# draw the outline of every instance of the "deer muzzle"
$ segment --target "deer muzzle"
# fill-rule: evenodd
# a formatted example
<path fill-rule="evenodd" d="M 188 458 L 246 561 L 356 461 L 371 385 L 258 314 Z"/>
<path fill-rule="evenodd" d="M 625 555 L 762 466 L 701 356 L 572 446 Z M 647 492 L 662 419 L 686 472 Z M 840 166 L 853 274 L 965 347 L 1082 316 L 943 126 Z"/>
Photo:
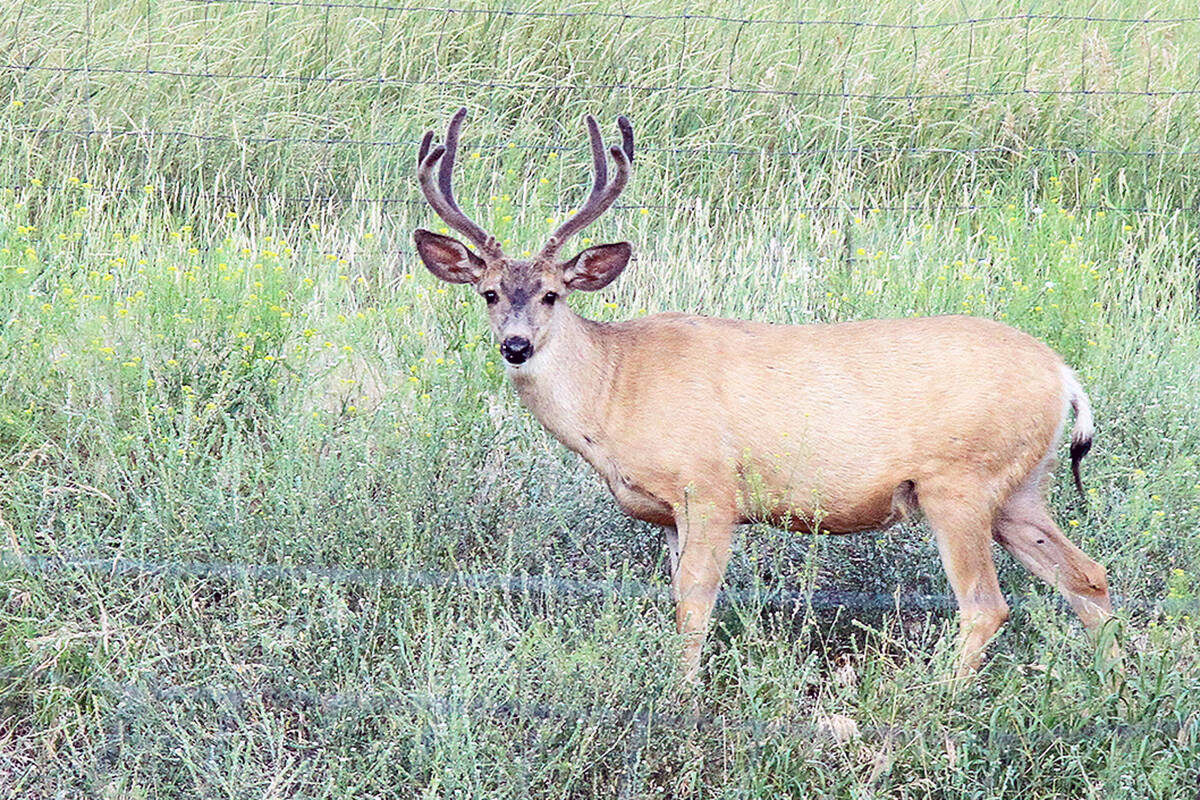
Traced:
<path fill-rule="evenodd" d="M 507 338 L 501 343 L 500 348 L 501 354 L 507 362 L 514 365 L 523 363 L 529 359 L 533 353 L 533 345 L 527 338 L 520 336 L 512 336 Z"/>

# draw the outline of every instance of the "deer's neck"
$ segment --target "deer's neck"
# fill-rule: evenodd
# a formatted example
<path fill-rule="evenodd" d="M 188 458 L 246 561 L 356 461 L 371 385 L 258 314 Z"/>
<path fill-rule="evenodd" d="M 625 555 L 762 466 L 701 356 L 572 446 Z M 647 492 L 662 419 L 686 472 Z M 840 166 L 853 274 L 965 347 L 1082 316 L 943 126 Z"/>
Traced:
<path fill-rule="evenodd" d="M 603 334 L 603 325 L 580 317 L 572 312 L 559 318 L 559 329 L 553 332 L 545 346 L 520 368 L 509 367 L 507 371 L 523 403 L 556 438 L 572 450 L 587 455 L 603 440 L 603 417 L 608 404 L 613 367 Z"/>

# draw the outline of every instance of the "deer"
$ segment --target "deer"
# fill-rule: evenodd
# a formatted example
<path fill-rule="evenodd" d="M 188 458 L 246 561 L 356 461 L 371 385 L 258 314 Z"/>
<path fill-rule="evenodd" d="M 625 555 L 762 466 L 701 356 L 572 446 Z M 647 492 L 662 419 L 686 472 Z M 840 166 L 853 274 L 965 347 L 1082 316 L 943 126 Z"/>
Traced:
<path fill-rule="evenodd" d="M 583 118 L 592 153 L 593 182 L 587 199 L 530 259 L 506 256 L 498 241 L 465 215 L 453 197 L 452 176 L 465 107 L 451 118 L 443 144 L 435 145 L 432 129 L 423 136 L 418 155 L 418 182 L 432 210 L 467 242 L 421 228 L 414 231 L 416 250 L 427 269 L 442 282 L 470 285 L 481 297 L 509 379 L 522 403 L 554 438 L 589 462 L 626 515 L 664 528 L 684 680 L 698 681 L 702 650 L 730 554 L 735 526 L 761 522 L 792 532 L 842 534 L 885 529 L 919 510 L 931 529 L 959 611 L 954 674 L 967 677 L 979 670 L 986 645 L 1009 616 L 990 546 L 994 539 L 1034 575 L 1059 590 L 1093 636 L 1112 615 L 1106 570 L 1069 540 L 1052 519 L 1044 494 L 1070 410 L 1075 413 L 1069 452 L 1076 488 L 1083 493 L 1079 464 L 1093 443 L 1092 407 L 1075 373 L 1054 350 L 1024 332 L 992 320 L 956 315 L 793 325 L 726 319 L 672 312 L 607 323 L 585 319 L 565 302 L 573 291 L 595 292 L 611 284 L 629 265 L 633 247 L 627 242 L 592 245 L 565 260 L 559 256 L 564 243 L 610 209 L 629 181 L 634 154 L 632 125 L 624 115 L 616 119 L 622 143 L 605 149 L 599 125 L 591 114 Z"/>

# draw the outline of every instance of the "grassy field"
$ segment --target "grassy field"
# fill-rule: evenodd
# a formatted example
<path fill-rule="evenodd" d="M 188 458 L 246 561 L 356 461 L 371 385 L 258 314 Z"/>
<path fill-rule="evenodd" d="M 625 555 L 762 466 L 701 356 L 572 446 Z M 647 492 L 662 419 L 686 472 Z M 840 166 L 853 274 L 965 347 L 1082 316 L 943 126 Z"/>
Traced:
<path fill-rule="evenodd" d="M 620 6 L 523 4 L 521 13 L 448 12 L 383 4 L 47 0 L 0 7 L 0 782 L 11 797 L 621 797 L 1190 797 L 1200 782 L 1200 224 L 1199 25 L 1193 4 L 1169 2 L 1144 22 L 1116 2 L 1037 4 L 883 3 L 850 19 L 819 4 L 689 6 L 686 16 L 658 0 Z M 1015 608 L 975 685 L 948 684 L 954 617 L 935 547 L 922 523 L 846 538 L 800 537 L 754 526 L 740 532 L 696 704 L 679 690 L 661 532 L 622 517 L 591 470 L 544 433 L 508 387 L 478 297 L 434 281 L 412 253 L 412 228 L 441 225 L 421 202 L 413 177 L 417 141 L 463 103 L 470 108 L 456 184 L 462 205 L 515 252 L 536 246 L 583 194 L 589 177 L 580 114 L 632 117 L 640 146 L 631 187 L 589 237 L 633 241 L 637 262 L 608 290 L 569 301 L 584 315 L 612 320 L 672 309 L 793 323 L 949 313 L 998 318 L 1049 342 L 1077 369 L 1095 407 L 1099 431 L 1079 501 L 1061 470 L 1051 501 L 1065 531 L 1107 567 L 1122 621 L 1125 672 L 1107 672 L 1059 598 L 1000 552 L 1001 581 Z"/>

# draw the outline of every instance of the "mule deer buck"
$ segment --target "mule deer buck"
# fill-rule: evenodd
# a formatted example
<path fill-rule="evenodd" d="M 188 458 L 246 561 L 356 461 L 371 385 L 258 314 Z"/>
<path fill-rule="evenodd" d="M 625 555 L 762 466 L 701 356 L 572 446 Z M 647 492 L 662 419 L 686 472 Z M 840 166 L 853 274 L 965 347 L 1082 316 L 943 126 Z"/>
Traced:
<path fill-rule="evenodd" d="M 616 323 L 600 323 L 577 316 L 564 301 L 572 291 L 599 291 L 622 273 L 632 256 L 629 242 L 594 245 L 563 261 L 561 246 L 612 205 L 630 178 L 634 136 L 627 118 L 617 119 L 623 143 L 608 150 L 616 169 L 612 176 L 596 119 L 585 117 L 594 166 L 594 182 L 586 202 L 530 260 L 505 256 L 497 240 L 465 215 L 454 199 L 451 178 L 465 107 L 452 117 L 443 146 L 428 131 L 420 146 L 418 176 L 424 195 L 440 217 L 472 245 L 419 228 L 414 235 L 418 254 L 431 272 L 445 282 L 470 284 L 482 297 L 509 376 L 522 401 L 555 437 L 597 469 L 625 514 L 666 528 L 677 628 L 684 636 L 684 674 L 694 680 L 736 524 L 761 521 L 794 531 L 846 533 L 885 528 L 919 507 L 931 526 L 960 611 L 959 675 L 978 668 L 984 646 L 1008 616 L 990 549 L 994 538 L 1034 574 L 1061 590 L 1088 629 L 1095 629 L 1112 615 L 1105 570 L 1066 538 L 1047 512 L 1042 493 L 1069 407 L 1076 412 L 1069 453 L 1076 482 L 1094 430 L 1089 402 L 1073 372 L 1054 351 L 1022 332 L 995 322 L 961 316 L 876 320 L 831 324 L 783 325 L 667 313 Z"/>

